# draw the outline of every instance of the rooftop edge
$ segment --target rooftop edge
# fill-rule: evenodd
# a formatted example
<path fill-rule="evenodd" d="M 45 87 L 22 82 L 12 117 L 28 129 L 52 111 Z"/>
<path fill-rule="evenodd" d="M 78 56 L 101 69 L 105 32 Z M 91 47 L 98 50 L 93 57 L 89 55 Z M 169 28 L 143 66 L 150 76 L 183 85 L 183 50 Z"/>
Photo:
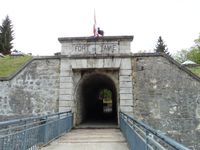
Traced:
<path fill-rule="evenodd" d="M 79 41 L 84 41 L 91 42 L 102 41 L 106 40 L 104 41 L 114 41 L 118 40 L 122 41 L 126 40 L 127 41 L 132 41 L 134 37 L 135 36 L 103 36 L 97 37 L 92 36 L 88 37 L 62 37 L 58 38 L 59 43 L 60 42 L 62 42 L 66 41 L 64 42 Z"/>

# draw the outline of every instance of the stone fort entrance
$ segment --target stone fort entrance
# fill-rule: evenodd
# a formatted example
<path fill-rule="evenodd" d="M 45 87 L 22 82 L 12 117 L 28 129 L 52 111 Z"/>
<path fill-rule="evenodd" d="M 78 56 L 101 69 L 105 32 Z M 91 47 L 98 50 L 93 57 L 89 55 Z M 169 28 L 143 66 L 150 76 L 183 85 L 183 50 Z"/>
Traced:
<path fill-rule="evenodd" d="M 199 149 L 200 125 L 200 78 L 175 61 L 168 55 L 160 53 L 131 53 L 130 48 L 130 44 L 133 40 L 133 36 L 106 36 L 97 38 L 89 37 L 75 37 L 59 38 L 62 47 L 60 56 L 37 57 L 32 59 L 14 74 L 12 76 L 0 78 L 0 118 L 28 116 L 42 114 L 48 114 L 72 110 L 74 117 L 74 125 L 76 126 L 85 122 L 112 121 L 116 124 L 119 124 L 119 112 L 121 111 L 147 123 L 156 129 L 167 133 L 175 137 L 186 145 L 189 145 L 191 149 Z M 109 101 L 104 100 L 105 91 L 109 91 L 111 96 Z"/>
<path fill-rule="evenodd" d="M 106 122 L 111 123 L 117 123 L 117 119 L 118 105 L 119 101 L 117 93 L 117 83 L 114 82 L 115 81 L 117 82 L 117 71 L 93 70 L 89 70 L 91 71 L 81 71 L 82 77 L 78 84 L 78 86 L 76 92 L 75 97 L 77 116 L 76 115 L 77 120 L 77 124 L 87 122 L 91 123 L 96 122 L 102 123 Z M 107 95 L 109 91 L 110 93 L 110 98 L 106 97 L 106 93 Z"/>
<path fill-rule="evenodd" d="M 131 60 L 130 43 L 133 39 L 133 36 L 117 36 L 115 37 L 100 37 L 96 38 L 90 37 L 62 38 L 58 38 L 62 46 L 61 56 L 63 56 L 61 60 L 60 79 L 59 111 L 73 110 L 74 114 L 74 120 L 75 126 L 85 122 L 112 122 L 118 124 L 118 118 L 120 110 L 129 114 L 133 114 L 133 102 L 132 73 Z M 104 96 L 106 92 L 110 92 L 110 99 L 106 100 Z"/>

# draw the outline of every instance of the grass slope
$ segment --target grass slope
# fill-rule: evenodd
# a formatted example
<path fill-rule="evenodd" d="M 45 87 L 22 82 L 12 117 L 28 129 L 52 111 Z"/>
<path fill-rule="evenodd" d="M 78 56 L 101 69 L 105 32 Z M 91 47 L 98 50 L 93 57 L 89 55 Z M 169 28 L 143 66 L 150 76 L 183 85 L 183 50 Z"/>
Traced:
<path fill-rule="evenodd" d="M 32 58 L 31 56 L 24 56 L 23 58 L 23 56 L 15 58 L 8 56 L 4 57 L 6 58 L 0 58 L 0 77 L 7 77 L 12 74 L 16 72 L 22 65 Z M 194 73 L 200 77 L 200 66 L 196 67 L 190 68 L 187 69 L 191 70 Z"/>
<path fill-rule="evenodd" d="M 29 56 L 25 56 L 15 57 L 15 58 L 8 56 L 3 57 L 5 58 L 0 58 L 0 77 L 6 77 L 14 73 L 25 63 L 33 57 Z"/>
<path fill-rule="evenodd" d="M 188 68 L 190 70 L 194 73 L 200 77 L 200 66 L 196 67 Z"/>

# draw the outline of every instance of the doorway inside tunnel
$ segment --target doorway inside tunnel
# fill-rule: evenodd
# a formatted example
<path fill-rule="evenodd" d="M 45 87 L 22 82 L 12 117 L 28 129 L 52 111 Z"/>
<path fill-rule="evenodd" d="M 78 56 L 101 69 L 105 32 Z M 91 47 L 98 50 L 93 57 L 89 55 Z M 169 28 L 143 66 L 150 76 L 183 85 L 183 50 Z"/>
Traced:
<path fill-rule="evenodd" d="M 113 80 L 107 75 L 99 73 L 90 73 L 82 76 L 81 80 L 78 86 L 77 95 L 77 104 L 76 123 L 77 125 L 84 124 L 94 124 L 98 125 L 99 124 L 116 125 L 118 120 L 117 117 L 117 92 L 115 84 Z"/>

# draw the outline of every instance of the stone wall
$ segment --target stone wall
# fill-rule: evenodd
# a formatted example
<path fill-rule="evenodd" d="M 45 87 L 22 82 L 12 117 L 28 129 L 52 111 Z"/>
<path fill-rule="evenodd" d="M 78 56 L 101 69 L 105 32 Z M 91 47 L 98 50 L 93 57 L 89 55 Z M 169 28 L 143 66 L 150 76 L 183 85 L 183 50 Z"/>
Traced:
<path fill-rule="evenodd" d="M 42 59 L 35 59 L 19 72 L 15 77 L 8 81 L 1 81 L 0 84 L 1 91 L 0 92 L 0 110 L 1 120 L 7 116 L 12 117 L 19 117 L 32 115 L 39 114 L 44 114 L 56 112 L 58 111 L 59 86 L 60 74 L 60 59 L 52 59 L 44 58 Z"/>
<path fill-rule="evenodd" d="M 8 115 L 12 113 L 12 112 L 9 102 L 10 85 L 10 82 L 8 81 L 0 81 L 0 90 L 1 88 L 0 93 L 0 115 L 4 115 L 8 114 Z M 2 118 L 1 116 L 0 119 Z"/>
<path fill-rule="evenodd" d="M 200 83 L 198 78 L 187 70 L 181 67 L 169 57 L 155 56 L 149 57 L 135 57 L 132 61 L 133 66 L 134 94 L 134 114 L 137 118 L 146 122 L 151 126 L 156 129 L 160 130 L 167 133 L 172 137 L 178 141 L 188 146 L 192 149 L 200 149 L 199 141 L 200 137 Z"/>
<path fill-rule="evenodd" d="M 79 87 L 79 82 L 82 80 L 83 76 L 82 72 L 84 69 L 84 72 L 88 72 L 88 74 L 92 74 L 98 72 L 104 74 L 105 71 L 106 73 L 105 74 L 109 76 L 115 83 L 117 91 L 117 96 L 120 101 L 118 100 L 117 102 L 118 112 L 121 111 L 131 115 L 133 114 L 133 99 L 132 84 L 132 80 L 131 76 L 132 74 L 131 59 L 130 55 L 126 55 L 126 57 L 118 56 L 117 57 L 107 56 L 102 57 L 102 56 L 97 57 L 97 56 L 93 57 L 92 55 L 82 56 L 78 56 L 63 57 L 61 60 L 61 65 L 60 63 L 61 68 L 60 73 L 60 87 L 59 106 L 59 110 L 60 112 L 65 111 L 72 110 L 75 114 L 74 116 L 78 118 L 80 117 L 80 115 L 76 115 L 77 111 L 79 108 L 76 104 L 78 100 L 77 99 L 76 91 Z M 76 123 L 76 118 L 75 119 L 75 125 Z"/>
<path fill-rule="evenodd" d="M 72 110 L 75 117 L 82 121 L 80 114 L 85 112 L 83 106 L 90 101 L 82 101 L 81 94 L 76 94 L 84 91 L 78 91 L 82 81 L 86 82 L 90 82 L 91 88 L 99 84 L 91 84 L 97 80 L 91 80 L 87 79 L 90 77 L 99 79 L 104 82 L 113 81 L 104 85 L 110 88 L 115 86 L 117 110 L 122 111 L 139 119 L 144 121 L 154 128 L 165 132 L 178 141 L 188 146 L 192 149 L 200 149 L 200 79 L 189 71 L 178 64 L 172 58 L 167 55 L 159 54 L 134 54 L 130 53 L 130 44 L 133 38 L 132 36 L 119 36 L 117 37 L 100 37 L 95 39 L 91 37 L 67 38 L 58 38 L 62 45 L 61 56 L 55 57 L 46 57 L 34 59 L 16 74 L 11 78 L 0 78 L 0 117 L 19 117 L 31 115 L 54 113 L 54 112 Z M 85 80 L 84 77 L 87 73 L 89 77 Z M 104 77 L 108 79 L 101 79 Z M 84 87 L 79 89 L 83 90 Z"/>

